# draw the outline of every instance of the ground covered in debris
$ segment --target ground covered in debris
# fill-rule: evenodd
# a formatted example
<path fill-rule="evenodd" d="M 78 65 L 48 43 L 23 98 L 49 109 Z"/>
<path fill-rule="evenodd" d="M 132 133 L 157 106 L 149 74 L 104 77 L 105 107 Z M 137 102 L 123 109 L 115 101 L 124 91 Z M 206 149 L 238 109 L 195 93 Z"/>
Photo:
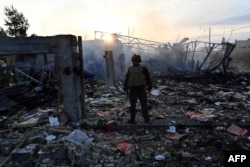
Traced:
<path fill-rule="evenodd" d="M 228 73 L 227 75 L 219 73 L 211 74 L 178 74 L 167 76 L 152 76 L 154 89 L 148 96 L 149 113 L 153 124 L 145 124 L 141 115 L 139 103 L 136 121 L 137 125 L 131 125 L 126 123 L 129 118 L 129 104 L 128 97 L 123 93 L 121 82 L 117 82 L 117 86 L 113 88 L 107 88 L 106 81 L 100 80 L 85 80 L 85 109 L 86 117 L 78 126 L 69 122 L 67 115 L 63 110 L 62 104 L 58 106 L 57 100 L 45 103 L 36 103 L 36 107 L 28 108 L 24 104 L 15 106 L 0 112 L 0 122 L 1 126 L 0 135 L 0 166 L 99 166 L 106 166 L 129 167 L 140 166 L 144 167 L 159 166 L 177 167 L 188 166 L 192 167 L 215 166 L 223 166 L 224 151 L 239 150 L 250 150 L 249 128 L 250 118 L 250 73 Z"/>

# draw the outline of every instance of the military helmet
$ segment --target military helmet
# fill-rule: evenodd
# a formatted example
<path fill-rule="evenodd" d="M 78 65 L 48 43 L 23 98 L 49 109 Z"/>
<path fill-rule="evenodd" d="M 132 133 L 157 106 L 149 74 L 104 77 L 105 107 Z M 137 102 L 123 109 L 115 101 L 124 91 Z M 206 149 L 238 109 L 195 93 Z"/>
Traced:
<path fill-rule="evenodd" d="M 141 63 L 141 56 L 139 55 L 134 54 L 131 59 L 132 62 L 137 63 Z"/>

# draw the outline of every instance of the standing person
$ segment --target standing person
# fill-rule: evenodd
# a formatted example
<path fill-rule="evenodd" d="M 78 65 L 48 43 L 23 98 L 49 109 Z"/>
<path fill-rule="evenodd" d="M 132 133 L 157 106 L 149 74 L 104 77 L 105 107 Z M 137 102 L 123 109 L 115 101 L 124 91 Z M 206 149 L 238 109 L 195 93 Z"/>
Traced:
<path fill-rule="evenodd" d="M 128 123 L 133 124 L 135 124 L 136 111 L 136 107 L 137 99 L 139 99 L 141 106 L 142 115 L 144 119 L 145 123 L 149 123 L 150 121 L 148 113 L 147 98 L 147 91 L 150 92 L 152 88 L 152 84 L 151 80 L 150 75 L 147 68 L 143 66 L 140 65 L 141 61 L 141 56 L 139 55 L 134 54 L 131 59 L 133 66 L 129 67 L 127 72 L 124 84 L 124 89 L 127 93 L 128 89 L 130 91 L 129 95 L 130 103 L 130 120 L 128 120 Z"/>

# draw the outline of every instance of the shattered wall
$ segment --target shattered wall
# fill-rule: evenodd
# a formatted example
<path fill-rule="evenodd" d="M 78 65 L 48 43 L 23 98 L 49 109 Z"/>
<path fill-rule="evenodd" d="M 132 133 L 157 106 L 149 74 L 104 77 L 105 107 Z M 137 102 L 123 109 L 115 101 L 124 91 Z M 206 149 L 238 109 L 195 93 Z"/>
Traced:
<path fill-rule="evenodd" d="M 43 37 L 31 37 L 27 38 L 23 37 L 18 37 L 14 38 L 8 37 L 0 37 L 0 55 L 23 55 L 49 54 L 47 53 L 55 54 L 55 60 L 57 72 L 57 76 L 56 76 L 59 81 L 60 88 L 63 96 L 64 109 L 65 111 L 73 122 L 78 122 L 81 118 L 82 114 L 81 110 L 82 110 L 81 100 L 82 91 L 81 87 L 83 87 L 82 82 L 80 82 L 80 79 L 83 74 L 83 69 L 81 69 L 82 60 L 81 55 L 77 52 L 78 42 L 76 37 L 72 35 L 57 35 L 59 36 Z"/>

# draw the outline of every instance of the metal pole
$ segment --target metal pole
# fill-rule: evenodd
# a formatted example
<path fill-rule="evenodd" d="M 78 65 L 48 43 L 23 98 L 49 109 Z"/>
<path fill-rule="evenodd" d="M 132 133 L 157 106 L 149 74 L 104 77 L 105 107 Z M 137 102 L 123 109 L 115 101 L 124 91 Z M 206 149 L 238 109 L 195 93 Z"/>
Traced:
<path fill-rule="evenodd" d="M 211 27 L 209 27 L 209 48 L 211 48 L 210 44 L 211 42 Z"/>
<path fill-rule="evenodd" d="M 35 82 L 41 85 L 43 85 L 43 83 L 32 77 L 27 74 L 16 68 L 15 70 L 21 74 L 25 76 Z"/>

